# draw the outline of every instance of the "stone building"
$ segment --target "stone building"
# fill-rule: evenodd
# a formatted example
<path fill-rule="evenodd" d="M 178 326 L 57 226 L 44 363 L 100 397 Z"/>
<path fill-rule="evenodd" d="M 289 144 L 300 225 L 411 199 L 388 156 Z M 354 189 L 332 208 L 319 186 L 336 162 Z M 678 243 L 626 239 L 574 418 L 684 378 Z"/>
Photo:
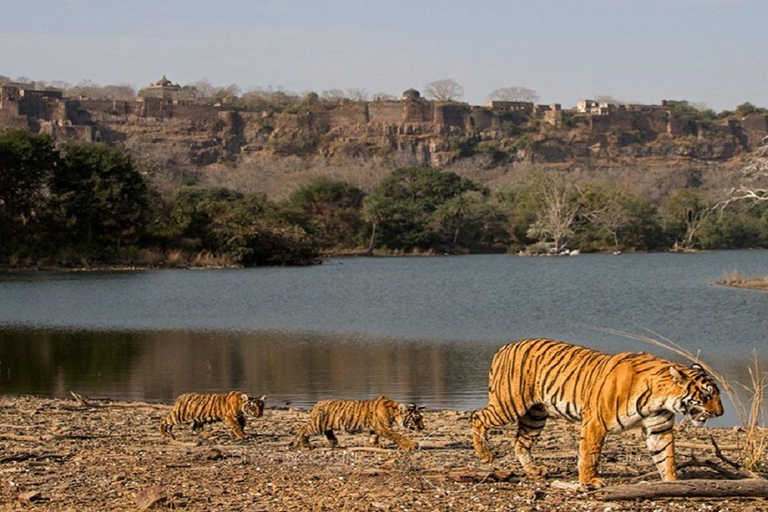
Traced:
<path fill-rule="evenodd" d="M 168 80 L 164 74 L 161 79 L 156 82 L 149 85 L 143 92 L 143 97 L 159 98 L 169 100 L 174 99 L 175 95 L 181 90 L 181 86 L 177 83 L 175 84 L 169 80 Z"/>

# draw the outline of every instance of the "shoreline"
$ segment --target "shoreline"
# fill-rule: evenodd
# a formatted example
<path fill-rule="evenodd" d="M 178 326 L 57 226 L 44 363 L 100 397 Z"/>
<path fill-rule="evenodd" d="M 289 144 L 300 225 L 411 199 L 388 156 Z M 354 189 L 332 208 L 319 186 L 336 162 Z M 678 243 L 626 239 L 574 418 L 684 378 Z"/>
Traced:
<path fill-rule="evenodd" d="M 424 432 L 403 432 L 420 445 L 414 453 L 401 452 L 386 440 L 379 449 L 367 446 L 368 435 L 337 434 L 342 448 L 331 449 L 323 437 L 312 437 L 313 451 L 293 449 L 289 446 L 309 413 L 305 410 L 266 408 L 263 418 L 249 419 L 245 431 L 251 435 L 245 440 L 236 440 L 222 423 L 209 424 L 199 436 L 181 424 L 174 430 L 178 443 L 171 443 L 158 433 L 159 420 L 171 409 L 166 404 L 88 399 L 86 404 L 69 399 L 0 395 L 0 512 L 33 505 L 37 510 L 111 510 L 142 509 L 148 502 L 152 509 L 216 510 L 547 510 L 564 511 L 617 509 L 638 511 L 665 510 L 697 510 L 710 503 L 722 510 L 747 511 L 763 510 L 768 504 L 765 499 L 657 499 L 639 502 L 600 502 L 596 494 L 575 489 L 579 428 L 574 424 L 550 420 L 533 454 L 550 469 L 550 477 L 534 479 L 523 475 L 509 444 L 515 429 L 507 428 L 492 432 L 490 440 L 499 457 L 491 464 L 481 463 L 473 454 L 467 411 L 426 411 Z M 608 485 L 659 481 L 643 439 L 636 430 L 609 437 L 601 457 L 601 472 Z M 712 435 L 729 458 L 738 458 L 738 446 L 744 435 L 734 429 L 685 427 L 676 436 L 678 462 L 715 457 L 708 437 Z M 679 478 L 719 478 L 714 471 L 699 467 L 679 471 Z"/>

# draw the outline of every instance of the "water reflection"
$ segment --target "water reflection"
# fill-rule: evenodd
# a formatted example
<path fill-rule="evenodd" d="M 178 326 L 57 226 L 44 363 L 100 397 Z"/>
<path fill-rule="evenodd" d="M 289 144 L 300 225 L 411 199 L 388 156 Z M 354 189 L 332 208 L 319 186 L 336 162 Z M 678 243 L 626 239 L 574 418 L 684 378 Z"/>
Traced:
<path fill-rule="evenodd" d="M 268 394 L 271 405 L 290 404 L 304 408 L 323 398 L 336 397 L 363 399 L 384 393 L 400 400 L 417 402 L 431 408 L 471 410 L 484 406 L 487 393 L 487 371 L 498 344 L 350 337 L 304 333 L 268 332 L 246 334 L 187 332 L 112 332 L 0 330 L 0 392 L 65 396 L 72 390 L 92 396 L 169 402 L 177 395 L 188 391 L 211 392 L 239 389 L 256 394 Z M 725 361 L 719 368 L 730 379 L 748 383 L 748 356 Z M 727 404 L 727 417 L 714 424 L 731 425 L 737 421 L 732 408 Z"/>

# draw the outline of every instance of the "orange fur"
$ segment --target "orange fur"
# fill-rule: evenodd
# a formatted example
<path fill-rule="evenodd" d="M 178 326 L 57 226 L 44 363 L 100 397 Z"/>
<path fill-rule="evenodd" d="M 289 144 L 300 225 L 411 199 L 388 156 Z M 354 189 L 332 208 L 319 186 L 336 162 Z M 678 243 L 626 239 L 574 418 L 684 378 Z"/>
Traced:
<path fill-rule="evenodd" d="M 519 429 L 514 451 L 527 474 L 535 476 L 545 474 L 545 468 L 534 465 L 530 451 L 549 417 L 559 417 L 583 423 L 579 451 L 579 481 L 592 487 L 601 485 L 597 470 L 599 457 L 606 435 L 637 427 L 642 428 L 655 465 L 664 480 L 676 479 L 673 432 L 675 413 L 688 414 L 696 424 L 702 424 L 707 418 L 722 415 L 723 411 L 717 387 L 710 377 L 697 365 L 687 368 L 646 353 L 606 354 L 582 347 L 548 339 L 526 339 L 506 345 L 495 354 L 489 376 L 489 399 L 486 407 L 472 414 L 473 443 L 476 454 L 486 462 L 493 459 L 486 437 L 489 428 L 517 423 Z"/>
<path fill-rule="evenodd" d="M 394 441 L 402 450 L 410 451 L 416 449 L 416 443 L 396 432 L 391 427 L 394 422 L 412 430 L 424 430 L 421 408 L 413 404 L 400 404 L 384 396 L 375 399 L 364 401 L 336 400 L 327 400 L 319 402 L 314 406 L 305 425 L 300 429 L 295 444 L 305 448 L 310 448 L 309 439 L 311 435 L 325 434 L 332 446 L 339 444 L 332 430 L 344 430 L 351 433 L 367 431 L 371 434 L 370 443 L 377 446 L 379 435 Z"/>
<path fill-rule="evenodd" d="M 244 429 L 246 423 L 245 414 L 258 417 L 263 414 L 266 396 L 251 399 L 244 393 L 237 391 L 232 391 L 225 394 L 207 394 L 189 393 L 181 395 L 177 398 L 170 413 L 161 420 L 160 431 L 162 435 L 174 438 L 172 430 L 173 426 L 181 423 L 192 422 L 193 431 L 197 432 L 202 429 L 204 424 L 218 421 L 222 421 L 230 427 L 237 438 L 242 439 L 246 437 Z"/>

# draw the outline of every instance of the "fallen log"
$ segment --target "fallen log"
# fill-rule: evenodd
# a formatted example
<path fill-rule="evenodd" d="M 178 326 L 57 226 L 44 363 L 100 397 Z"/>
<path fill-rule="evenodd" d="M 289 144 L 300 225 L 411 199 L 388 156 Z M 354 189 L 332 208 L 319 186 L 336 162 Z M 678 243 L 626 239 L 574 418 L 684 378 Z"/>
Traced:
<path fill-rule="evenodd" d="M 601 501 L 614 501 L 644 499 L 671 498 L 697 498 L 761 497 L 768 498 L 768 480 L 752 478 L 739 480 L 722 480 L 698 479 L 652 483 L 613 486 L 594 491 L 594 496 Z"/>

